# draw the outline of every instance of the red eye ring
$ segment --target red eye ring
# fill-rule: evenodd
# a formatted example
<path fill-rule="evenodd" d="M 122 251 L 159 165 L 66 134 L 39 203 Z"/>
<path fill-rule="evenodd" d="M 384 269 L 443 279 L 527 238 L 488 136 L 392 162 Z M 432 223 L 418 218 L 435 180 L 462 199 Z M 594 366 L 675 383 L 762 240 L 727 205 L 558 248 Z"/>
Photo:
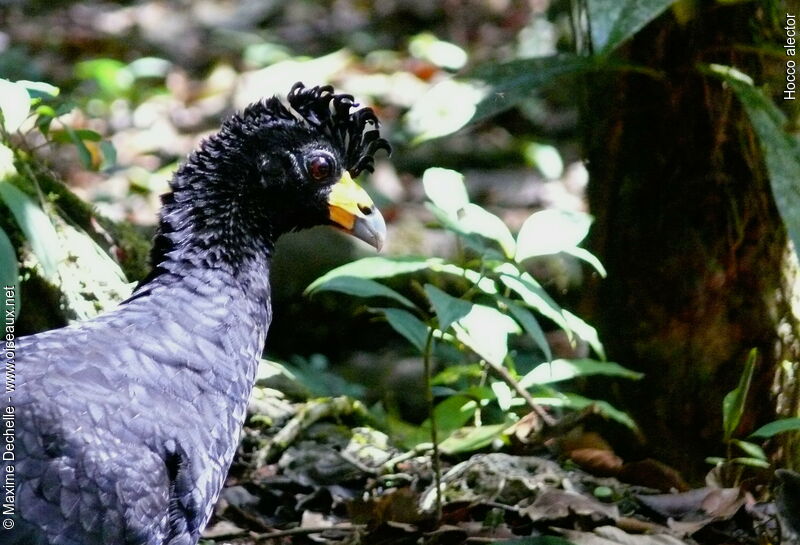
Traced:
<path fill-rule="evenodd" d="M 334 171 L 333 159 L 325 155 L 317 155 L 309 159 L 307 166 L 307 170 L 312 178 L 317 181 L 322 181 L 328 179 Z"/>

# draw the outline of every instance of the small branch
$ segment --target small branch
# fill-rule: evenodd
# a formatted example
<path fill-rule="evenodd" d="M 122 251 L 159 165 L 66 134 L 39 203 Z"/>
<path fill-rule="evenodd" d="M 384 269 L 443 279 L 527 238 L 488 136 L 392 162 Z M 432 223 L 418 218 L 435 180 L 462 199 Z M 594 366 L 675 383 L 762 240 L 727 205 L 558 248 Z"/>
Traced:
<path fill-rule="evenodd" d="M 552 427 L 556 424 L 556 420 L 552 417 L 543 409 L 535 401 L 528 391 L 521 387 L 519 383 L 509 372 L 505 367 L 499 365 L 495 365 L 489 362 L 485 362 L 488 367 L 500 378 L 520 396 L 537 415 L 547 427 Z"/>
<path fill-rule="evenodd" d="M 438 446 L 438 433 L 435 416 L 435 411 L 433 395 L 431 384 L 432 376 L 432 366 L 431 357 L 434 335 L 434 329 L 432 326 L 429 330 L 423 355 L 426 397 L 431 427 L 432 457 L 432 464 L 434 475 L 434 484 L 436 491 L 435 515 L 437 521 L 441 519 L 442 511 L 442 498 L 440 458 Z"/>

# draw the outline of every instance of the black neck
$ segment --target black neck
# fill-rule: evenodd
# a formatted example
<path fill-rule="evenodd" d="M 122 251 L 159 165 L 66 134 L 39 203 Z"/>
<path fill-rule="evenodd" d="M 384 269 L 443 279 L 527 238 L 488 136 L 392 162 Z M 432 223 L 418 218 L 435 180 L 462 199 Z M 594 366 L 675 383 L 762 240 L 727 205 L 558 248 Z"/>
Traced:
<path fill-rule="evenodd" d="M 264 194 L 256 194 L 262 187 L 257 183 L 247 183 L 255 176 L 259 176 L 254 160 L 229 132 L 222 131 L 204 142 L 177 171 L 170 184 L 171 192 L 162 197 L 162 208 L 151 259 L 155 274 L 181 266 L 220 269 L 224 269 L 233 273 L 266 263 L 273 252 L 275 233 L 263 203 Z"/>

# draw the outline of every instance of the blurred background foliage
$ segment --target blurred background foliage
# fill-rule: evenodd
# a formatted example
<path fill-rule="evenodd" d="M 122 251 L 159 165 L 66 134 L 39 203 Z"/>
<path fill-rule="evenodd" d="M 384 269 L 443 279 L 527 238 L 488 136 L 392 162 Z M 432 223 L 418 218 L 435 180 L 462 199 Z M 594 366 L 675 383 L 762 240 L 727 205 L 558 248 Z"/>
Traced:
<path fill-rule="evenodd" d="M 391 160 L 381 160 L 365 183 L 389 222 L 387 257 L 328 272 L 369 252 L 326 228 L 285 236 L 274 265 L 275 315 L 267 350 L 315 395 L 352 395 L 364 399 L 410 446 L 425 439 L 437 406 L 446 433 L 475 450 L 504 437 L 534 404 L 579 410 L 590 406 L 614 423 L 606 434 L 618 437 L 625 455 L 652 453 L 697 474 L 705 458 L 735 440 L 735 431 L 723 426 L 722 397 L 740 383 L 741 368 L 754 347 L 761 358 L 745 388 L 760 402 L 739 405 L 735 426 L 744 436 L 777 417 L 799 417 L 796 259 L 787 241 L 800 242 L 796 101 L 780 101 L 784 83 L 784 5 L 780 2 L 662 0 L 256 1 L 37 1 L 3 2 L 0 53 L 4 121 L 0 218 L 0 278 L 22 282 L 19 328 L 26 334 L 91 316 L 122 300 L 143 274 L 160 198 L 176 165 L 230 113 L 265 95 L 284 94 L 294 82 L 330 83 L 376 109 L 395 150 Z M 770 445 L 769 455 L 791 465 L 799 452 L 789 433 Z M 636 389 L 614 378 L 642 378 Z M 491 433 L 468 435 L 489 423 Z"/>

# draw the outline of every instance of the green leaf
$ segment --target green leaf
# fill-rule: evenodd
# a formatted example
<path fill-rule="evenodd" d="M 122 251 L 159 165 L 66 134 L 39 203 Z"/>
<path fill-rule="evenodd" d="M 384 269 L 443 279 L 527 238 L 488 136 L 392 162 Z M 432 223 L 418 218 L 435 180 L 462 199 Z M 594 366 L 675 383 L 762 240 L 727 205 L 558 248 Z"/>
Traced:
<path fill-rule="evenodd" d="M 93 169 L 92 155 L 79 135 L 77 131 L 67 126 L 65 129 L 70 141 L 75 145 L 78 152 L 79 159 L 83 167 L 89 169 Z"/>
<path fill-rule="evenodd" d="M 475 304 L 467 315 L 453 325 L 456 333 L 456 338 L 488 362 L 498 366 L 502 364 L 508 352 L 507 335 L 520 332 L 520 327 L 514 320 L 496 309 L 487 306 Z"/>
<path fill-rule="evenodd" d="M 0 227 L 0 288 L 5 292 L 5 287 L 13 287 L 16 294 L 20 294 L 19 287 L 19 272 L 16 253 L 12 244 L 5 232 Z M 19 313 L 19 304 L 15 305 L 15 314 Z"/>
<path fill-rule="evenodd" d="M 742 374 L 739 383 L 736 388 L 728 393 L 723 400 L 723 424 L 724 438 L 725 442 L 730 441 L 739 425 L 742 415 L 743 415 L 747 397 L 754 372 L 758 354 L 755 348 L 750 351 Z"/>
<path fill-rule="evenodd" d="M 464 233 L 471 234 L 476 234 L 488 239 L 496 241 L 502 249 L 506 257 L 514 257 L 516 244 L 513 236 L 508 228 L 502 220 L 494 214 L 475 204 L 470 203 L 464 206 L 463 212 L 458 219 L 458 223 Z"/>
<path fill-rule="evenodd" d="M 466 125 L 474 118 L 478 105 L 486 97 L 486 91 L 478 86 L 471 83 L 448 79 L 435 85 L 414 103 L 404 119 L 404 123 L 411 134 L 416 135 L 413 142 L 416 143 L 454 133 Z"/>
<path fill-rule="evenodd" d="M 19 80 L 17 83 L 25 87 L 32 98 L 36 98 L 48 96 L 51 97 L 57 97 L 60 93 L 60 89 L 57 87 L 45 82 L 40 82 L 25 80 Z"/>
<path fill-rule="evenodd" d="M 503 424 L 489 425 L 478 427 L 464 427 L 454 432 L 446 439 L 440 443 L 439 448 L 441 452 L 450 455 L 463 452 L 471 452 L 483 448 L 492 443 L 493 440 L 502 436 L 504 430 L 508 428 L 509 424 Z"/>
<path fill-rule="evenodd" d="M 68 127 L 63 130 L 55 130 L 51 131 L 51 137 L 53 141 L 60 143 L 74 142 L 76 137 L 83 141 L 89 141 L 98 142 L 102 140 L 102 136 L 95 131 L 84 129 L 73 129 Z"/>
<path fill-rule="evenodd" d="M 656 18 L 678 0 L 588 0 L 588 14 L 594 51 L 606 54 L 611 52 L 629 39 L 650 22 Z"/>
<path fill-rule="evenodd" d="M 444 435 L 448 434 L 461 427 L 471 419 L 475 413 L 478 407 L 478 403 L 473 399 L 464 395 L 454 395 L 437 404 L 434 410 L 435 418 L 438 430 Z M 430 428 L 430 421 L 426 420 L 421 426 Z"/>
<path fill-rule="evenodd" d="M 503 254 L 496 249 L 496 241 L 493 241 L 476 232 L 472 232 L 470 227 L 461 223 L 460 219 L 451 217 L 449 214 L 432 203 L 428 202 L 424 205 L 435 217 L 442 226 L 448 230 L 460 236 L 467 246 L 483 256 L 490 258 L 502 259 Z"/>
<path fill-rule="evenodd" d="M 645 375 L 630 370 L 614 362 L 601 361 L 586 358 L 572 360 L 560 359 L 540 364 L 524 376 L 519 382 L 521 387 L 528 388 L 535 385 L 550 384 L 579 377 L 598 375 L 611 376 L 636 380 L 640 379 Z"/>
<path fill-rule="evenodd" d="M 456 219 L 459 211 L 469 204 L 469 199 L 463 179 L 463 175 L 456 171 L 442 168 L 429 168 L 423 173 L 422 182 L 426 195 L 430 201 L 454 219 Z"/>
<path fill-rule="evenodd" d="M 757 429 L 750 437 L 763 438 L 770 438 L 778 434 L 793 431 L 800 431 L 800 418 L 787 418 L 771 422 Z"/>
<path fill-rule="evenodd" d="M 465 75 L 464 78 L 470 80 L 474 97 L 480 97 L 474 108 L 474 116 L 466 121 L 471 123 L 478 122 L 508 109 L 533 96 L 537 89 L 557 82 L 560 77 L 567 75 L 574 75 L 597 69 L 598 66 L 595 59 L 589 57 L 573 55 L 557 55 L 548 57 L 521 59 L 499 64 L 494 63 L 481 65 Z M 456 103 L 450 102 L 455 107 Z"/>
<path fill-rule="evenodd" d="M 439 321 L 439 329 L 444 332 L 448 330 L 452 323 L 457 321 L 466 316 L 471 310 L 473 306 L 470 302 L 450 296 L 450 295 L 430 284 L 426 284 L 424 287 L 426 293 L 434 309 Z"/>
<path fill-rule="evenodd" d="M 761 459 L 748 457 L 737 457 L 730 460 L 731 463 L 734 463 L 747 466 L 761 468 L 769 468 L 770 466 L 769 462 Z"/>
<path fill-rule="evenodd" d="M 495 381 L 491 383 L 491 388 L 496 398 L 499 407 L 503 412 L 507 412 L 511 409 L 516 393 L 512 391 L 510 387 L 505 382 L 499 381 Z"/>
<path fill-rule="evenodd" d="M 724 80 L 735 93 L 744 107 L 760 143 L 770 180 L 775 203 L 796 251 L 800 255 L 800 141 L 787 130 L 792 125 L 781 110 L 761 91 L 753 86 L 749 77 L 731 67 L 716 65 L 712 65 L 705 71 Z"/>
<path fill-rule="evenodd" d="M 103 157 L 103 162 L 100 169 L 105 170 L 114 167 L 116 164 L 117 158 L 117 154 L 116 149 L 112 142 L 108 141 L 102 141 L 100 145 L 100 149 Z"/>
<path fill-rule="evenodd" d="M 26 87 L 18 82 L 12 82 L 4 79 L 0 79 L 0 110 L 6 132 L 12 133 L 18 130 L 29 114 L 31 105 L 31 99 Z"/>
<path fill-rule="evenodd" d="M 554 254 L 574 249 L 587 235 L 593 219 L 589 214 L 559 210 L 544 210 L 533 214 L 523 223 L 517 237 L 517 249 L 515 259 L 520 262 L 531 257 Z"/>
<path fill-rule="evenodd" d="M 497 294 L 497 288 L 496 284 L 492 279 L 482 275 L 480 272 L 462 268 L 452 264 L 444 263 L 440 260 L 429 260 L 429 268 L 434 272 L 449 274 L 463 278 L 477 286 L 480 290 L 489 295 L 493 295 Z"/>
<path fill-rule="evenodd" d="M 560 306 L 552 299 L 535 279 L 527 273 L 523 273 L 516 269 L 513 265 L 506 263 L 495 269 L 500 275 L 500 282 L 521 297 L 524 303 L 552 321 L 566 332 L 571 341 L 573 334 Z"/>
<path fill-rule="evenodd" d="M 414 304 L 405 297 L 393 290 L 379 283 L 369 279 L 345 276 L 332 278 L 324 284 L 316 287 L 315 292 L 326 291 L 334 291 L 363 298 L 378 297 L 383 297 L 392 299 L 410 308 L 416 308 Z"/>
<path fill-rule="evenodd" d="M 62 251 L 59 239 L 53 224 L 43 210 L 28 196 L 8 181 L 0 181 L 0 196 L 11 211 L 17 223 L 29 242 L 32 250 L 42 268 L 45 277 L 55 284 L 59 281 L 57 264 L 61 259 Z"/>
<path fill-rule="evenodd" d="M 638 431 L 638 427 L 631 417 L 626 413 L 616 408 L 606 401 L 589 399 L 575 394 L 565 394 L 566 401 L 565 406 L 569 407 L 575 410 L 581 410 L 591 405 L 597 409 L 598 413 L 607 418 L 623 425 L 634 431 Z M 539 402 L 538 397 L 535 401 Z M 546 401 L 541 404 L 547 404 Z"/>
<path fill-rule="evenodd" d="M 374 279 L 379 278 L 387 278 L 414 272 L 428 268 L 435 264 L 443 264 L 442 260 L 411 257 L 405 258 L 391 258 L 376 256 L 365 258 L 343 265 L 332 270 L 312 282 L 305 290 L 306 295 L 312 293 L 328 282 L 335 278 L 343 276 Z"/>
<path fill-rule="evenodd" d="M 607 272 L 601 262 L 594 254 L 583 248 L 575 247 L 577 248 L 565 249 L 564 252 L 585 262 L 592 266 L 604 279 L 607 275 Z"/>
<path fill-rule="evenodd" d="M 424 351 L 429 329 L 427 325 L 409 312 L 401 309 L 389 308 L 377 308 L 373 310 L 383 313 L 386 318 L 387 322 L 394 330 L 405 338 L 421 353 Z"/>
<path fill-rule="evenodd" d="M 111 96 L 119 96 L 132 87 L 135 78 L 126 65 L 118 60 L 108 58 L 106 59 L 97 59 L 81 62 L 76 65 L 75 70 L 77 77 L 81 79 L 94 79 L 102 91 Z"/>
<path fill-rule="evenodd" d="M 552 360 L 552 352 L 544 332 L 536 319 L 533 315 L 527 308 L 523 307 L 512 301 L 502 297 L 501 300 L 507 307 L 516 320 L 521 324 L 523 328 L 531 337 L 544 354 L 547 360 Z"/>
<path fill-rule="evenodd" d="M 606 357 L 603 344 L 600 341 L 596 329 L 574 314 L 566 310 L 562 310 L 562 314 L 570 330 L 576 334 L 582 339 L 588 343 L 599 357 L 604 360 Z"/>
<path fill-rule="evenodd" d="M 468 379 L 472 382 L 478 383 L 478 380 L 484 372 L 484 367 L 479 364 L 475 363 L 474 364 L 456 365 L 452 365 L 444 368 L 432 378 L 431 385 L 450 385 L 455 383 L 464 378 Z"/>
<path fill-rule="evenodd" d="M 758 445 L 753 443 L 740 440 L 736 439 L 733 439 L 732 442 L 751 458 L 755 458 L 764 461 L 768 459 L 763 449 Z"/>

